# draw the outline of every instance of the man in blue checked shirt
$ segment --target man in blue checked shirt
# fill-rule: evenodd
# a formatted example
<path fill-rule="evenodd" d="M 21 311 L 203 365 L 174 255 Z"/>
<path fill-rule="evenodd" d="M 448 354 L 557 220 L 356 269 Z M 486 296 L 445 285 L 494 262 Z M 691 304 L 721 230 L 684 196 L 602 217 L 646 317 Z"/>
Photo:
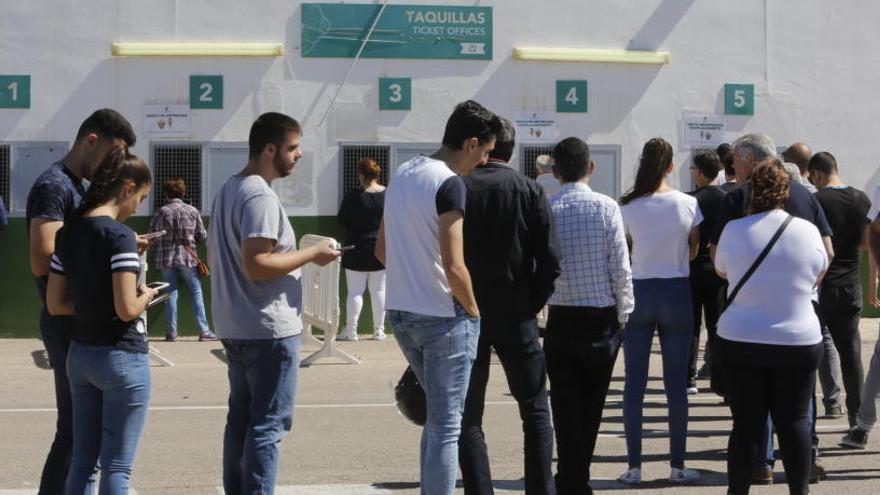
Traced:
<path fill-rule="evenodd" d="M 621 341 L 622 331 L 634 304 L 631 270 L 622 217 L 617 202 L 606 196 L 592 191 L 588 184 L 595 166 L 586 142 L 572 136 L 561 141 L 553 149 L 554 173 L 563 185 L 561 191 L 550 198 L 550 207 L 558 234 L 562 256 L 560 277 L 555 281 L 555 293 L 551 296 L 544 348 L 552 391 L 551 400 L 556 436 L 558 458 L 556 484 L 559 493 L 592 494 L 589 471 L 607 393 Z"/>

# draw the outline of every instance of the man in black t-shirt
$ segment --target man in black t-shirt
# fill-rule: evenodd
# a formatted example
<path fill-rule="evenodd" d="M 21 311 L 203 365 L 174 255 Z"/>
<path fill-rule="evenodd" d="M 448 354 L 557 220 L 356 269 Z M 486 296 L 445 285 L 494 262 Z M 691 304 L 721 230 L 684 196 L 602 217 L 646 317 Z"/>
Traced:
<path fill-rule="evenodd" d="M 90 179 L 94 171 L 110 150 L 117 146 L 133 146 L 136 138 L 129 122 L 119 113 L 111 109 L 102 109 L 95 112 L 81 124 L 72 147 L 61 161 L 52 165 L 36 179 L 27 197 L 26 218 L 29 237 L 30 266 L 43 304 L 39 320 L 40 332 L 54 374 L 56 403 L 58 413 L 55 437 L 43 469 L 39 490 L 40 494 L 62 494 L 69 466 L 72 446 L 72 411 L 70 385 L 66 371 L 66 363 L 74 318 L 48 315 L 45 304 L 47 282 L 50 269 L 50 258 L 55 251 L 56 234 L 76 209 L 85 193 L 83 179 Z"/>
<path fill-rule="evenodd" d="M 862 296 L 859 275 L 859 250 L 866 246 L 868 222 L 867 214 L 870 208 L 870 200 L 864 192 L 844 184 L 839 177 L 836 160 L 830 153 L 821 152 L 812 156 L 808 165 L 810 179 L 819 191 L 815 195 L 822 207 L 834 233 L 833 242 L 835 256 L 821 284 L 819 302 L 821 323 L 828 327 L 839 355 L 844 388 L 847 394 L 846 403 L 850 427 L 854 427 L 861 400 L 861 391 L 864 375 L 861 359 L 861 344 L 859 332 L 859 322 L 862 310 Z"/>
<path fill-rule="evenodd" d="M 697 257 L 690 262 L 690 282 L 694 320 L 694 337 L 691 349 L 688 388 L 688 393 L 697 394 L 696 379 L 698 375 L 703 378 L 708 377 L 713 343 L 724 298 L 724 280 L 717 275 L 709 253 L 709 242 L 714 229 L 725 193 L 717 184 L 721 163 L 717 154 L 713 150 L 697 154 L 693 159 L 691 170 L 697 189 L 689 194 L 695 196 L 704 219 L 700 229 L 700 239 Z M 702 322 L 701 314 L 704 314 L 707 333 L 706 348 L 704 356 L 705 363 L 698 374 L 696 368 Z"/>

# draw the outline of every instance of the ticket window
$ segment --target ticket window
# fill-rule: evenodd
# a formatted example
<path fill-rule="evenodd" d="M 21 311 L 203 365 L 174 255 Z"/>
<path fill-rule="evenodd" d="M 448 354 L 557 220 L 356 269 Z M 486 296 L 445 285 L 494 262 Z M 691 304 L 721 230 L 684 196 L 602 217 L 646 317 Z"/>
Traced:
<path fill-rule="evenodd" d="M 186 195 L 183 200 L 201 211 L 203 206 L 202 197 L 202 145 L 190 143 L 153 143 L 151 147 L 151 162 L 154 168 L 153 207 L 154 212 L 167 203 L 167 199 L 164 186 L 167 180 L 180 178 L 184 180 L 186 185 Z"/>

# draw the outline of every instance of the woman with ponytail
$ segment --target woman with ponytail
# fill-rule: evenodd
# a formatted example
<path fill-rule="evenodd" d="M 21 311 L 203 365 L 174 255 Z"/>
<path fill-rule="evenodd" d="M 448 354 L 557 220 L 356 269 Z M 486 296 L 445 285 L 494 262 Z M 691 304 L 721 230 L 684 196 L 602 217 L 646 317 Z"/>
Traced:
<path fill-rule="evenodd" d="M 109 152 L 94 173 L 90 187 L 79 208 L 57 233 L 55 243 L 56 249 L 51 259 L 47 298 L 48 311 L 53 315 L 74 315 L 75 323 L 67 363 L 73 406 L 73 451 L 65 492 L 72 494 L 91 493 L 90 478 L 99 463 L 101 472 L 100 494 L 127 494 L 134 458 L 143 429 L 150 396 L 151 385 L 145 324 L 141 316 L 157 291 L 137 284 L 139 268 L 138 251 L 135 233 L 121 222 L 133 214 L 150 192 L 152 180 L 150 170 L 144 161 L 120 147 Z"/>
<path fill-rule="evenodd" d="M 625 365 L 625 378 L 623 410 L 629 468 L 617 479 L 628 484 L 641 483 L 641 464 L 643 413 L 643 401 L 647 382 L 650 354 L 655 328 L 659 336 L 663 365 L 663 377 L 668 403 L 671 459 L 670 482 L 685 483 L 699 479 L 699 473 L 684 466 L 688 415 L 687 384 L 690 348 L 693 336 L 693 319 L 689 281 L 689 263 L 697 254 L 700 224 L 703 218 L 695 198 L 670 187 L 666 179 L 673 169 L 673 147 L 663 139 L 655 138 L 645 143 L 633 188 L 621 198 L 621 209 L 628 240 L 631 244 L 632 271 L 635 306 L 625 327 L 623 342 Z"/>

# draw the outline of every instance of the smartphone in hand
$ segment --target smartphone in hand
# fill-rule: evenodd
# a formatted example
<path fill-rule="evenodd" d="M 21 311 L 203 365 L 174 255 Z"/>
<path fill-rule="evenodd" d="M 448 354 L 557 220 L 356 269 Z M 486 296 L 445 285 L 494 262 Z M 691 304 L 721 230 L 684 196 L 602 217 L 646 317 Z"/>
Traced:
<path fill-rule="evenodd" d="M 152 241 L 163 236 L 167 234 L 167 230 L 161 230 L 152 233 L 146 234 L 142 236 L 143 239 L 148 241 Z"/>

